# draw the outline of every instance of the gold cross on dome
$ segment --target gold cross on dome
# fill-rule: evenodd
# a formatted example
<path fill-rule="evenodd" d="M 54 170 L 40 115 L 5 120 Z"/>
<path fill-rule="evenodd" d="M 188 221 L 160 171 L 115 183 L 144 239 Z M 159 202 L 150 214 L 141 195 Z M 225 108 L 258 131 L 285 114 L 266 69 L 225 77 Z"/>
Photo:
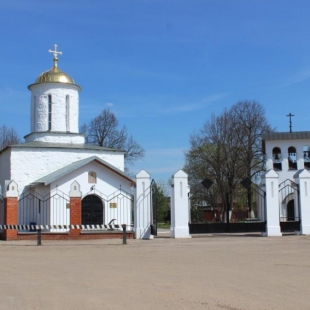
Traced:
<path fill-rule="evenodd" d="M 54 48 L 56 49 L 53 50 L 49 49 L 48 51 L 49 53 L 53 53 L 54 55 L 54 59 L 59 59 L 57 58 L 58 54 L 61 55 L 62 55 L 62 52 L 58 51 L 57 50 L 57 46 L 59 45 L 55 44 L 54 43 Z"/>

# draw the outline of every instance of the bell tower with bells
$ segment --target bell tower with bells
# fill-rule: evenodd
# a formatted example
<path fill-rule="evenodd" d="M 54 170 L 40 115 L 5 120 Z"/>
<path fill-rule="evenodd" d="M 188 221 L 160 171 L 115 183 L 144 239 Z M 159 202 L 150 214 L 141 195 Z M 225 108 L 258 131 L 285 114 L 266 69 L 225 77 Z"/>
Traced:
<path fill-rule="evenodd" d="M 293 180 L 294 176 L 296 172 L 305 169 L 310 170 L 310 131 L 296 132 L 292 132 L 292 120 L 293 114 L 289 113 L 287 116 L 289 117 L 289 132 L 274 132 L 262 135 L 262 143 L 263 151 L 266 157 L 266 170 L 274 170 L 278 173 L 280 182 L 288 179 Z"/>

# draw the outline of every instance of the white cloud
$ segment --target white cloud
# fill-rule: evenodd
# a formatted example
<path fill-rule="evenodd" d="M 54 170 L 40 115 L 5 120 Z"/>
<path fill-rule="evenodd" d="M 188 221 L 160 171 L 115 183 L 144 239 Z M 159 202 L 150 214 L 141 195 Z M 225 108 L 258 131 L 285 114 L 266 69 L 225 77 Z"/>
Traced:
<path fill-rule="evenodd" d="M 282 88 L 290 86 L 296 84 L 305 80 L 309 78 L 310 78 L 310 70 L 307 70 L 294 74 L 287 78 L 285 82 L 280 85 L 279 85 L 275 88 Z"/>
<path fill-rule="evenodd" d="M 114 104 L 110 102 L 106 103 L 107 108 L 108 107 L 110 107 L 114 106 Z"/>
<path fill-rule="evenodd" d="M 218 93 L 220 94 L 215 94 L 208 96 L 207 96 L 198 102 L 193 102 L 184 104 L 174 105 L 170 107 L 161 109 L 159 113 L 166 114 L 173 114 L 177 113 L 188 112 L 198 110 L 205 108 L 207 104 L 214 102 L 219 101 L 229 95 L 226 93 Z"/>

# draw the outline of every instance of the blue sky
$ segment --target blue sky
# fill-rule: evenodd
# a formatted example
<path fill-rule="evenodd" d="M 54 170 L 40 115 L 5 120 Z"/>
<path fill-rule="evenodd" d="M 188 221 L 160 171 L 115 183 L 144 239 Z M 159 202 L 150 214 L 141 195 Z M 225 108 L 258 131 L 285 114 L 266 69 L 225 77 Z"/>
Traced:
<path fill-rule="evenodd" d="M 288 113 L 293 113 L 293 131 L 310 131 L 310 52 L 310 1 L 306 0 L 208 0 L 61 0 L 47 1 L 1 0 L 0 5 L 0 123 L 14 127 L 22 137 L 30 132 L 30 93 L 27 88 L 40 73 L 52 68 L 52 55 L 47 52 L 56 42 L 63 55 L 59 57 L 59 67 L 74 78 L 83 89 L 80 95 L 80 124 L 88 122 L 105 108 L 109 107 L 119 120 L 145 149 L 146 157 L 130 168 L 133 174 L 145 168 L 157 181 L 165 181 L 184 165 L 184 151 L 188 149 L 190 133 L 199 130 L 212 113 L 218 114 L 240 100 L 255 100 L 264 105 L 269 123 L 279 131 L 289 131 Z"/>

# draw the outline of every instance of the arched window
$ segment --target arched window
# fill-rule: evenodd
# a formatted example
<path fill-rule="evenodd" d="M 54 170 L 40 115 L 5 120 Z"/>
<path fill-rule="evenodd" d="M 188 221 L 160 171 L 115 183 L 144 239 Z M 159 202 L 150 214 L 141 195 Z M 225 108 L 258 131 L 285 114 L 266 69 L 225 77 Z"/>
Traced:
<path fill-rule="evenodd" d="M 69 95 L 66 95 L 66 131 L 68 131 L 69 133 L 70 129 L 70 99 Z"/>
<path fill-rule="evenodd" d="M 88 173 L 88 183 L 96 184 L 97 182 L 97 176 L 95 172 L 92 171 Z"/>
<path fill-rule="evenodd" d="M 303 148 L 303 152 L 304 166 L 306 169 L 310 169 L 310 146 L 304 146 Z"/>
<path fill-rule="evenodd" d="M 282 170 L 282 160 L 281 149 L 279 147 L 275 147 L 272 152 L 273 158 L 273 166 L 274 170 Z"/>
<path fill-rule="evenodd" d="M 295 147 L 292 147 L 292 146 L 288 148 L 288 157 L 289 169 L 294 170 L 298 169 L 297 168 L 296 151 Z"/>
<path fill-rule="evenodd" d="M 52 95 L 49 94 L 48 97 L 48 130 L 51 130 L 52 128 Z"/>

